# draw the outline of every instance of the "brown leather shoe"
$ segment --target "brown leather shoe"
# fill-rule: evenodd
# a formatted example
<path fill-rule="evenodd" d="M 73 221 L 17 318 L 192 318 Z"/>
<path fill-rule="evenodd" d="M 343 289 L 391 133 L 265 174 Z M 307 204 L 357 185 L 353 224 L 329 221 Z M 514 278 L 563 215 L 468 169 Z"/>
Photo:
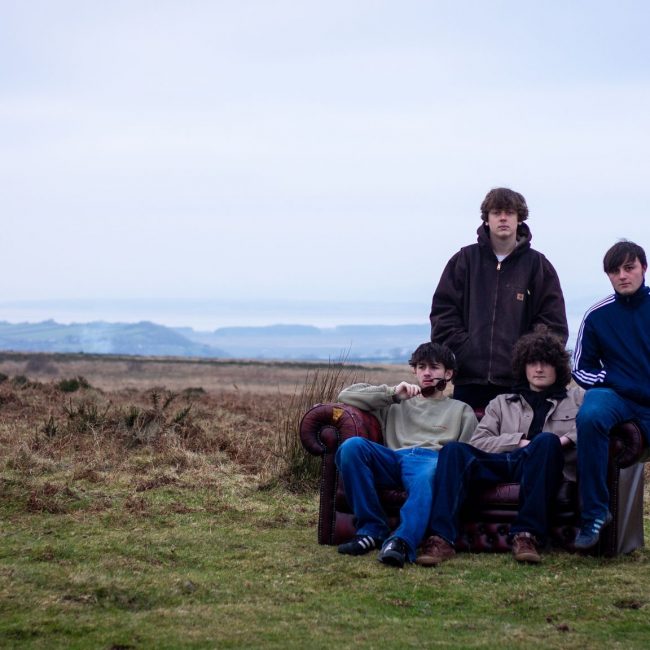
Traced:
<path fill-rule="evenodd" d="M 533 563 L 536 564 L 541 562 L 541 557 L 536 548 L 536 542 L 535 538 L 532 534 L 525 532 L 514 535 L 512 542 L 512 550 L 514 558 L 519 562 Z"/>
<path fill-rule="evenodd" d="M 452 545 L 439 536 L 434 535 L 429 537 L 423 542 L 420 553 L 415 562 L 417 564 L 423 566 L 435 566 L 451 558 L 455 555 L 455 551 Z"/>

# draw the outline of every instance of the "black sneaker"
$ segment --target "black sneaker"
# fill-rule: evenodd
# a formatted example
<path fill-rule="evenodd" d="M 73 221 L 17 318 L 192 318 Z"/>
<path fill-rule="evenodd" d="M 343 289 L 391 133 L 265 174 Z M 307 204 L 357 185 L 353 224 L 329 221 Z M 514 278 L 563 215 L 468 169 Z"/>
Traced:
<path fill-rule="evenodd" d="M 378 557 L 378 560 L 383 563 L 400 568 L 402 568 L 407 560 L 408 552 L 408 548 L 405 542 L 400 537 L 395 537 L 388 540 L 384 545 Z"/>
<path fill-rule="evenodd" d="M 613 518 L 609 510 L 604 518 L 600 518 L 583 525 L 575 539 L 574 544 L 575 548 L 579 550 L 587 550 L 593 547 L 598 543 L 602 530 L 611 523 Z"/>
<path fill-rule="evenodd" d="M 338 546 L 338 552 L 344 554 L 357 556 L 358 555 L 363 555 L 378 547 L 381 543 L 380 540 L 368 535 L 356 535 L 351 541 L 342 544 Z"/>

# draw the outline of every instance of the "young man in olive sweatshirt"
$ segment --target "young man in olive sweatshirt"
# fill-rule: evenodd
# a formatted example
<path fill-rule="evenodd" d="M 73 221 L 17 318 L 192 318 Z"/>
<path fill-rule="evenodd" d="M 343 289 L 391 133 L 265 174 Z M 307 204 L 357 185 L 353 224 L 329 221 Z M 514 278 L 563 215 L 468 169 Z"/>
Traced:
<path fill-rule="evenodd" d="M 358 436 L 346 440 L 337 451 L 336 463 L 345 485 L 346 496 L 355 516 L 357 534 L 352 540 L 337 547 L 340 554 L 361 555 L 383 545 L 378 559 L 385 564 L 402 567 L 407 560 L 413 562 L 427 526 L 432 500 L 432 487 L 439 451 L 447 442 L 469 439 L 478 425 L 476 417 L 469 405 L 443 395 L 446 383 L 452 379 L 455 369 L 455 358 L 450 349 L 438 344 L 424 343 L 415 350 L 409 362 L 418 384 L 402 382 L 395 386 L 356 384 L 344 389 L 338 397 L 339 401 L 371 412 L 381 421 L 386 447 Z M 407 498 L 400 511 L 400 526 L 391 534 L 377 491 L 378 487 L 390 489 L 406 489 Z"/>

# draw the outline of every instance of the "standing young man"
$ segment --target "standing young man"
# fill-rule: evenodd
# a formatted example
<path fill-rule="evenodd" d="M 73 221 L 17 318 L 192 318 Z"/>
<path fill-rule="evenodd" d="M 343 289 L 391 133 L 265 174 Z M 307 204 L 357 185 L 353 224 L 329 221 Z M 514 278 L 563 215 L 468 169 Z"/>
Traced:
<path fill-rule="evenodd" d="M 495 188 L 487 194 L 481 206 L 482 225 L 478 227 L 478 243 L 463 248 L 448 261 L 433 297 L 430 316 L 432 341 L 448 345 L 458 358 L 458 369 L 454 382 L 454 398 L 464 401 L 476 409 L 484 408 L 491 399 L 510 390 L 513 382 L 511 363 L 513 346 L 520 336 L 530 331 L 538 324 L 544 324 L 566 344 L 568 329 L 564 300 L 557 273 L 545 256 L 531 248 L 531 232 L 524 222 L 528 217 L 528 209 L 523 195 L 506 188 Z"/>
<path fill-rule="evenodd" d="M 356 518 L 357 534 L 351 541 L 340 545 L 337 550 L 343 554 L 362 555 L 384 544 L 378 559 L 385 564 L 402 567 L 407 560 L 413 562 L 426 528 L 432 503 L 432 484 L 440 449 L 450 441 L 470 439 L 477 425 L 477 420 L 470 406 L 444 395 L 445 384 L 452 379 L 455 367 L 454 355 L 448 347 L 425 342 L 414 351 L 409 362 L 418 384 L 402 382 L 393 387 L 384 385 L 355 384 L 343 390 L 338 397 L 339 401 L 371 412 L 381 421 L 386 447 L 358 436 L 349 438 L 338 449 L 335 461 L 344 482 L 346 497 Z M 378 487 L 393 489 L 406 489 L 408 496 L 400 511 L 400 526 L 391 534 L 377 491 Z"/>
<path fill-rule="evenodd" d="M 650 443 L 650 290 L 645 284 L 647 261 L 644 249 L 631 241 L 620 241 L 609 249 L 604 256 L 603 266 L 615 292 L 586 311 L 575 347 L 573 376 L 577 383 L 587 389 L 584 402 L 578 416 L 578 454 L 579 488 L 582 511 L 582 526 L 575 542 L 576 548 L 584 550 L 596 546 L 603 528 L 611 522 L 609 507 L 609 494 L 606 482 L 610 429 L 623 421 L 636 420 L 646 440 Z"/>

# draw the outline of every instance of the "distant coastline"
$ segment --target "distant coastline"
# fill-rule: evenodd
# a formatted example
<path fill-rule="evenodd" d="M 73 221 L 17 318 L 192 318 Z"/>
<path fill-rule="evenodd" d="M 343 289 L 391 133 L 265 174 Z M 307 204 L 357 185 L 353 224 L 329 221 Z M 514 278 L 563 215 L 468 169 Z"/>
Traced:
<path fill-rule="evenodd" d="M 253 301 L 219 300 L 88 299 L 80 300 L 0 301 L 0 349 L 18 351 L 71 352 L 152 355 L 175 355 L 195 357 L 298 360 L 327 360 L 345 357 L 350 360 L 395 363 L 406 361 L 413 348 L 429 338 L 428 306 L 413 302 L 269 300 Z M 583 313 L 594 301 L 591 296 L 567 305 L 570 335 L 567 347 L 573 349 Z"/>
<path fill-rule="evenodd" d="M 35 323 L 0 321 L 0 351 L 70 353 L 200 357 L 205 358 L 310 361 L 345 360 L 359 362 L 401 363 L 406 361 L 415 347 L 429 338 L 429 324 L 350 324 L 324 328 L 312 325 L 286 324 L 218 328 L 212 331 L 202 331 L 187 327 L 170 327 L 149 321 L 141 321 L 133 323 L 97 321 L 81 323 L 61 323 L 51 319 Z M 572 349 L 580 319 L 573 321 L 568 347 Z"/>
<path fill-rule="evenodd" d="M 110 354 L 149 356 L 172 356 L 277 360 L 342 360 L 393 363 L 405 361 L 414 347 L 428 337 L 428 325 L 348 325 L 322 329 L 311 325 L 280 325 L 257 327 L 225 327 L 211 332 L 195 330 L 189 327 L 173 328 L 146 321 L 134 323 L 111 323 L 102 321 L 63 324 L 51 319 L 37 323 L 18 323 L 0 322 L 0 350 L 19 352 Z"/>

